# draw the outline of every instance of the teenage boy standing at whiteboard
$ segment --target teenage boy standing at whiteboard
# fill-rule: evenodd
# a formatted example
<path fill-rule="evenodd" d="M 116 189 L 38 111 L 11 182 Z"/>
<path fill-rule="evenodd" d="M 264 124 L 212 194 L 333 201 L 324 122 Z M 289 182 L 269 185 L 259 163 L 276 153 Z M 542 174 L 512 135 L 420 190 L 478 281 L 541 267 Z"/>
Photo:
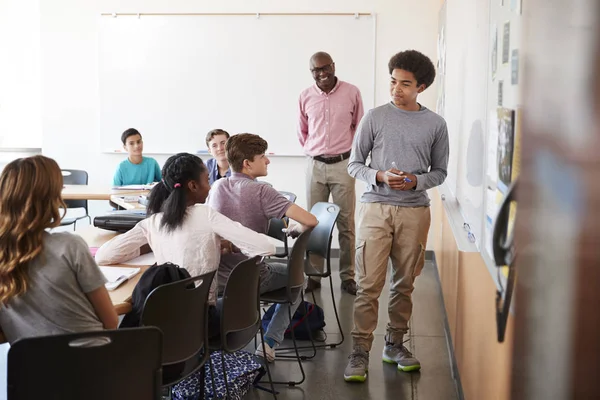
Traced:
<path fill-rule="evenodd" d="M 328 202 L 331 193 L 334 203 L 340 206 L 340 212 L 337 222 L 340 247 L 340 274 L 342 290 L 354 295 L 356 294 L 356 284 L 354 278 L 354 253 L 355 231 L 354 223 L 355 203 L 355 180 L 347 172 L 348 160 L 356 128 L 364 114 L 361 94 L 356 86 L 340 80 L 335 76 L 335 64 L 330 55 L 324 52 L 317 52 L 310 59 L 310 70 L 316 84 L 306 89 L 299 96 L 299 118 L 298 139 L 308 158 L 307 173 L 307 201 L 309 209 L 317 202 Z M 323 271 L 323 259 L 312 255 L 311 262 L 317 270 Z M 310 279 L 307 290 L 311 290 L 320 287 L 320 281 Z"/>
<path fill-rule="evenodd" d="M 436 69 L 428 57 L 417 51 L 409 50 L 394 55 L 389 62 L 391 102 L 369 111 L 360 123 L 353 144 L 348 170 L 350 175 L 366 182 L 368 187 L 361 199 L 357 228 L 356 249 L 356 269 L 358 290 L 354 305 L 353 349 L 343 376 L 346 381 L 364 382 L 367 377 L 369 357 L 378 318 L 378 300 L 385 283 L 389 257 L 392 262 L 392 276 L 388 311 L 389 319 L 382 358 L 384 362 L 397 364 L 398 370 L 409 372 L 421 369 L 420 363 L 403 344 L 412 311 L 412 296 L 414 280 L 420 273 L 424 264 L 425 249 L 430 222 L 430 203 L 426 190 L 442 184 L 446 177 L 449 152 L 448 134 L 445 119 L 416 102 L 418 95 L 433 83 Z M 370 164 L 365 161 L 370 154 Z"/>

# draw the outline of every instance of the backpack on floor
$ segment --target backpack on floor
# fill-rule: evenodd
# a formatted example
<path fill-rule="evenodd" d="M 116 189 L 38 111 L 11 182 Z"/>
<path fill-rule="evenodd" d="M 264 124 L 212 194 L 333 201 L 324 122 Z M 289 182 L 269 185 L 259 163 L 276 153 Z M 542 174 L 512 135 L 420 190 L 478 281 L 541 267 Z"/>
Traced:
<path fill-rule="evenodd" d="M 255 381 L 260 380 L 264 374 L 264 369 L 253 354 L 243 351 L 239 351 L 232 353 L 224 352 L 225 368 L 227 375 L 227 384 L 230 396 L 228 398 L 223 375 L 223 368 L 220 351 L 211 353 L 211 360 L 215 373 L 214 380 L 216 392 L 213 389 L 210 364 L 208 361 L 204 367 L 204 371 L 198 371 L 174 386 L 172 390 L 172 398 L 175 400 L 194 400 L 209 399 L 218 400 L 222 399 L 233 400 L 241 400 L 251 388 Z"/>
<path fill-rule="evenodd" d="M 324 313 L 321 307 L 309 302 L 305 301 L 300 304 L 293 316 L 290 326 L 286 329 L 285 338 L 291 338 L 291 329 L 293 328 L 296 339 L 301 340 L 310 340 L 309 332 L 306 326 L 305 319 L 308 320 L 309 328 L 313 338 L 314 339 L 317 333 L 325 327 Z M 273 304 L 265 313 L 263 316 L 262 321 L 263 330 L 266 331 L 275 310 L 276 304 Z"/>

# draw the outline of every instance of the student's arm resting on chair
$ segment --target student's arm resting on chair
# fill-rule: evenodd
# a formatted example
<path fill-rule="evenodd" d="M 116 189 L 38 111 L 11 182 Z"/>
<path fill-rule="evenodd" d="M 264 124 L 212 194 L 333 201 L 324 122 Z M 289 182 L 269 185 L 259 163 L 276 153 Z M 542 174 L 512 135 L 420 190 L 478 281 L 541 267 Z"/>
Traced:
<path fill-rule="evenodd" d="M 229 241 L 238 248 L 241 252 L 250 256 L 266 256 L 275 254 L 276 250 L 276 246 L 272 243 L 267 235 L 261 234 L 243 226 L 239 223 L 231 220 L 214 209 L 209 208 L 209 218 L 211 226 L 214 232 L 222 238 Z"/>
<path fill-rule="evenodd" d="M 116 312 L 107 290 L 104 286 L 85 294 L 86 295 L 103 325 L 104 329 L 116 329 L 118 325 L 118 316 Z"/>
<path fill-rule="evenodd" d="M 144 224 L 146 220 L 143 220 L 137 224 L 134 228 L 124 234 L 115 237 L 107 242 L 99 248 L 96 254 L 96 262 L 100 265 L 109 265 L 122 263 L 135 258 L 141 255 L 141 247 L 148 244 L 145 234 Z"/>
<path fill-rule="evenodd" d="M 295 222 L 299 223 L 289 228 L 288 235 L 293 236 L 298 236 L 301 232 L 318 224 L 318 220 L 314 215 L 293 203 L 288 209 L 285 215 L 292 220 L 297 221 Z"/>

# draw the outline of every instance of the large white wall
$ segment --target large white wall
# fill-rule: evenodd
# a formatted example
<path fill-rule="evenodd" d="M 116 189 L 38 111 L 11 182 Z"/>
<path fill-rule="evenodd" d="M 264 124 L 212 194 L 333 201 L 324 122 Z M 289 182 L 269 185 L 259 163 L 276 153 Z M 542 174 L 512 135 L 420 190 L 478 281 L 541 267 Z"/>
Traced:
<path fill-rule="evenodd" d="M 388 81 L 387 62 L 394 53 L 408 49 L 417 49 L 429 55 L 435 62 L 437 25 L 440 0 L 331 0 L 295 2 L 284 2 L 273 0 L 225 0 L 217 2 L 182 0 L 130 0 L 126 2 L 111 0 L 55 0 L 40 2 L 42 73 L 42 115 L 43 153 L 56 159 L 63 168 L 86 169 L 89 173 L 91 184 L 110 183 L 115 168 L 124 155 L 102 153 L 98 147 L 98 66 L 96 44 L 98 15 L 102 12 L 344 12 L 373 12 L 377 14 L 376 101 L 378 105 L 388 101 Z M 298 204 L 305 206 L 304 158 L 299 157 L 273 157 L 267 180 L 280 190 L 292 191 L 298 195 Z M 431 109 L 435 109 L 436 90 L 435 84 L 422 95 L 421 102 Z M 199 134 L 197 142 L 188 144 L 191 153 L 202 146 L 204 134 Z M 93 214 L 107 209 L 106 203 L 92 205 Z M 157 155 L 157 159 L 162 166 L 168 156 Z M 319 43 L 314 43 L 315 51 L 322 50 Z M 243 32 L 231 32 L 232 35 L 243 35 Z M 362 193 L 362 182 L 356 186 Z M 317 25 L 306 29 L 320 29 Z M 288 140 L 297 141 L 292 135 Z"/>

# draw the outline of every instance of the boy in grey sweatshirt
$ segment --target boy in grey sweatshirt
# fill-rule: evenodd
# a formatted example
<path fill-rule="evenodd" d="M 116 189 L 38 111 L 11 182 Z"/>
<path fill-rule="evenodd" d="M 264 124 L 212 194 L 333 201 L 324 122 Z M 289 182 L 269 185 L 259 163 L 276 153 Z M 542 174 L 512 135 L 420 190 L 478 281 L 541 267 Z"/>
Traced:
<path fill-rule="evenodd" d="M 369 353 L 373 340 L 373 331 L 377 328 L 378 300 L 386 280 L 388 258 L 392 261 L 392 282 L 390 288 L 386 342 L 382 357 L 384 362 L 397 364 L 399 370 L 408 371 L 420 370 L 420 363 L 403 344 L 404 335 L 408 332 L 408 324 L 412 311 L 412 294 L 414 281 L 423 268 L 430 219 L 429 200 L 426 190 L 442 184 L 446 177 L 449 152 L 448 134 L 445 119 L 416 102 L 418 95 L 433 83 L 436 69 L 428 57 L 417 51 L 409 50 L 394 55 L 389 62 L 391 102 L 371 110 L 364 116 L 357 130 L 348 167 L 349 175 L 368 183 L 368 190 L 362 195 L 357 224 L 356 247 L 356 273 L 358 290 L 354 305 L 353 350 L 344 373 L 345 381 L 365 382 L 367 376 Z"/>

